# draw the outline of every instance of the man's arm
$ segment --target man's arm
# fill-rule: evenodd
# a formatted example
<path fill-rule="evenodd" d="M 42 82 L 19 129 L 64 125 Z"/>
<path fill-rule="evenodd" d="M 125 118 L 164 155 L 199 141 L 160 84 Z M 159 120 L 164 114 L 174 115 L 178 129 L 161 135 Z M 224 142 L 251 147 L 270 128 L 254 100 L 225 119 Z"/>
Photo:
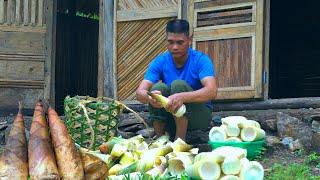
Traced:
<path fill-rule="evenodd" d="M 174 94 L 168 97 L 169 98 L 169 102 L 167 107 L 171 112 L 175 112 L 180 108 L 183 103 L 204 103 L 214 99 L 216 97 L 217 93 L 217 89 L 216 78 L 211 76 L 209 76 L 202 79 L 201 82 L 203 86 L 201 89 L 195 91 L 189 92 L 183 92 Z"/>
<path fill-rule="evenodd" d="M 138 101 L 140 101 L 140 102 L 145 104 L 149 102 L 149 98 L 147 94 L 147 93 L 150 89 L 152 86 L 152 82 L 151 82 L 147 80 L 143 80 L 140 84 L 137 90 L 136 91 L 136 96 Z"/>

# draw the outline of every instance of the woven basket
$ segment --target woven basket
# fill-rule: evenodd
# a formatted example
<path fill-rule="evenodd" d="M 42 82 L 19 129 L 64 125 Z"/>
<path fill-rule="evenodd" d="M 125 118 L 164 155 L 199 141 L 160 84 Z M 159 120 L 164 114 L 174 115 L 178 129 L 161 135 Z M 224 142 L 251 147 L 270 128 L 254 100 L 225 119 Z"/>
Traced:
<path fill-rule="evenodd" d="M 64 101 L 65 121 L 68 131 L 71 136 L 76 143 L 82 147 L 87 148 L 91 150 L 96 150 L 102 142 L 106 142 L 109 138 L 117 135 L 117 131 L 119 120 L 119 116 L 124 108 L 123 104 L 109 98 L 102 97 L 100 98 L 94 98 L 87 96 L 79 96 L 71 97 L 67 96 Z"/>

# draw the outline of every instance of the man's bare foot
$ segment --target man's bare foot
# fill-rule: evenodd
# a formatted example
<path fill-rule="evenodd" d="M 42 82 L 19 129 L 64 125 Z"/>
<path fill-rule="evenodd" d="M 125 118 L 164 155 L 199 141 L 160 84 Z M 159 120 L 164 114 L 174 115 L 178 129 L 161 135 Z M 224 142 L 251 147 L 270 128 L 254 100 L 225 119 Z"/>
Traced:
<path fill-rule="evenodd" d="M 162 122 L 164 121 L 154 120 L 153 123 L 153 127 L 155 131 L 156 136 L 159 137 L 165 134 L 165 129 L 166 123 Z"/>

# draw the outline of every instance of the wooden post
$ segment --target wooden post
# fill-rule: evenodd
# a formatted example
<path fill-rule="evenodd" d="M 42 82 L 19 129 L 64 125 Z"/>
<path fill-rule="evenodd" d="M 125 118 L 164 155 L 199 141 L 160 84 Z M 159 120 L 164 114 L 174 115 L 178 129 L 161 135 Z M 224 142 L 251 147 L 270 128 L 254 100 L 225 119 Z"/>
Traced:
<path fill-rule="evenodd" d="M 16 11 L 15 16 L 16 14 L 16 20 L 15 18 L 16 25 L 20 25 L 21 19 L 21 15 L 20 11 L 21 7 L 21 3 L 20 0 L 16 0 Z"/>
<path fill-rule="evenodd" d="M 23 9 L 24 15 L 23 24 L 26 25 L 30 24 L 29 23 L 29 0 L 25 0 L 23 1 L 24 3 L 24 11 Z"/>
<path fill-rule="evenodd" d="M 263 90 L 264 90 L 264 100 L 266 100 L 268 99 L 269 89 L 269 68 L 269 54 L 270 30 L 270 0 L 266 0 L 265 2 L 265 6 L 264 13 L 265 11 L 264 22 L 264 50 L 263 54 L 264 64 L 264 76 L 266 76 L 266 77 Z"/>
<path fill-rule="evenodd" d="M 115 26 L 114 18 L 115 16 L 115 7 L 116 1 L 104 0 L 100 0 L 100 4 L 99 37 L 99 58 L 98 62 L 99 66 L 98 73 L 98 96 L 102 96 L 101 95 L 113 98 L 117 97 L 116 96 L 116 90 L 115 69 L 114 54 L 116 50 L 115 47 L 115 39 L 116 35 L 114 30 Z"/>
<path fill-rule="evenodd" d="M 54 107 L 55 107 L 55 60 L 56 38 L 56 18 L 57 4 L 57 0 L 45 0 L 45 6 L 44 11 L 46 18 L 46 24 L 45 45 L 45 80 L 44 97 L 45 99 L 49 99 L 50 104 Z"/>
<path fill-rule="evenodd" d="M 39 0 L 38 3 L 38 25 L 41 26 L 43 25 L 43 8 L 44 4 L 43 0 Z"/>
<path fill-rule="evenodd" d="M 4 10 L 5 6 L 4 8 L 5 3 L 4 5 L 4 0 L 0 0 L 0 24 L 3 24 L 4 22 Z"/>
<path fill-rule="evenodd" d="M 181 0 L 181 18 L 187 20 L 188 20 L 188 7 L 189 6 L 188 2 L 189 4 L 188 0 Z"/>
<path fill-rule="evenodd" d="M 32 0 L 31 3 L 31 24 L 34 25 L 35 25 L 36 21 L 36 1 L 38 0 Z"/>

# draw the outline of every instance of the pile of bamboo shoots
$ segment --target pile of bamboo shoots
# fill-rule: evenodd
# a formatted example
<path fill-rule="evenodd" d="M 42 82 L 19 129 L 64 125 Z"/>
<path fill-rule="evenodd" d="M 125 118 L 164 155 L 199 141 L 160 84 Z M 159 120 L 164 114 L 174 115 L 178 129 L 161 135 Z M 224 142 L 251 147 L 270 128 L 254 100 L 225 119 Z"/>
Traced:
<path fill-rule="evenodd" d="M 212 127 L 209 133 L 209 140 L 212 142 L 241 142 L 243 141 L 248 142 L 257 141 L 265 138 L 265 131 L 263 130 L 258 122 L 253 120 L 249 120 L 246 118 L 242 116 L 229 116 L 221 119 L 222 125 L 218 127 Z"/>
<path fill-rule="evenodd" d="M 224 146 L 215 149 L 211 152 L 202 152 L 195 156 L 193 164 L 186 169 L 187 174 L 192 178 L 199 179 L 216 180 L 214 179 L 227 180 L 262 180 L 264 176 L 264 170 L 262 166 L 259 162 L 255 161 L 249 161 L 246 157 L 247 151 L 241 148 L 228 146 Z"/>
<path fill-rule="evenodd" d="M 36 104 L 30 130 L 29 142 L 26 141 L 26 135 L 23 116 L 21 112 L 21 104 L 19 107 L 19 111 L 14 121 L 11 129 L 3 152 L 0 159 L 0 179 L 28 179 L 28 177 L 31 179 L 84 179 L 84 171 L 80 155 L 73 141 L 68 134 L 67 130 L 63 122 L 53 108 L 48 108 L 46 117 L 46 109 L 43 104 L 39 100 Z"/>

